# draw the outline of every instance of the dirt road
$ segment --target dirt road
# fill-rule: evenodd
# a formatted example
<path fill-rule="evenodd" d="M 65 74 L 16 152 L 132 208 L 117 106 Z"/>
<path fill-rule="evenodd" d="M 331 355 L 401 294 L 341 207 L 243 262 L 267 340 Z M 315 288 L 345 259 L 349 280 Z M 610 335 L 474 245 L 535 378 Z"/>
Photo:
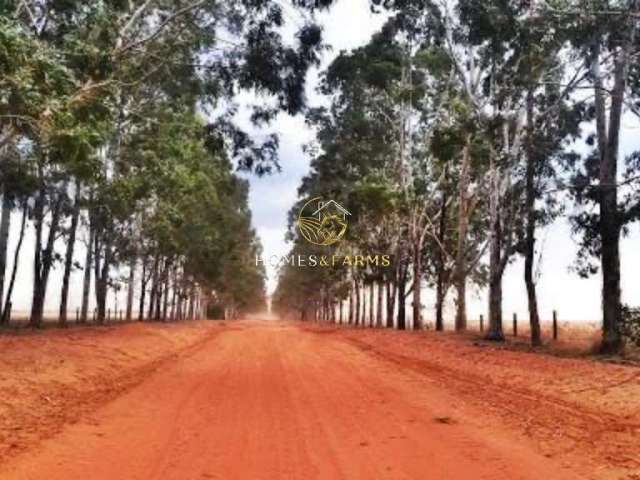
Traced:
<path fill-rule="evenodd" d="M 252 321 L 229 324 L 223 331 L 170 360 L 135 387 L 49 439 L 0 466 L 0 479 L 94 480 L 289 479 L 432 479 L 569 480 L 581 478 L 609 478 L 579 468 L 579 463 L 545 456 L 528 436 L 504 425 L 496 415 L 487 417 L 478 406 L 463 401 L 440 383 L 442 379 L 404 368 L 358 346 L 333 330 L 309 330 L 294 324 Z"/>

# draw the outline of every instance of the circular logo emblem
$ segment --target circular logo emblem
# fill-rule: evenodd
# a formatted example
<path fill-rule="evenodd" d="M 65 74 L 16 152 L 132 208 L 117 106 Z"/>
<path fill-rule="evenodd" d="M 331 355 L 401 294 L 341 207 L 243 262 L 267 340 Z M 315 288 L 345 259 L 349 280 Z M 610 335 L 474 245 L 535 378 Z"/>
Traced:
<path fill-rule="evenodd" d="M 308 201 L 302 208 L 299 213 L 297 224 L 299 230 L 302 236 L 309 242 L 316 245 L 328 246 L 336 243 L 343 237 L 347 229 L 348 223 L 347 218 L 352 215 L 337 202 L 333 200 L 325 200 L 320 197 L 316 197 Z"/>

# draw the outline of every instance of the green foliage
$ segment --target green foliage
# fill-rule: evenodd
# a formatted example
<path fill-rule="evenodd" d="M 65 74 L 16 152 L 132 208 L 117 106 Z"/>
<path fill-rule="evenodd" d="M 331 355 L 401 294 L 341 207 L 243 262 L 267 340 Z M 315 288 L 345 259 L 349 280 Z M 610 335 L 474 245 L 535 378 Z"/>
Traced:
<path fill-rule="evenodd" d="M 26 2 L 0 2 L 0 183 L 6 197 L 36 198 L 32 216 L 38 232 L 51 216 L 50 231 L 68 233 L 65 225 L 71 210 L 70 185 L 79 185 L 76 194 L 84 225 L 91 230 L 93 259 L 99 315 L 103 315 L 106 286 L 120 287 L 115 270 L 142 260 L 147 272 L 153 269 L 154 290 L 173 273 L 172 288 L 181 297 L 192 295 L 195 289 L 238 312 L 264 306 L 264 271 L 253 262 L 261 247 L 251 226 L 246 183 L 233 174 L 234 167 L 263 174 L 278 168 L 278 136 L 271 134 L 260 144 L 233 123 L 235 96 L 244 89 L 269 96 L 270 108 L 255 108 L 255 123 L 266 123 L 282 110 L 295 115 L 305 107 L 304 83 L 307 70 L 318 63 L 323 49 L 321 28 L 310 21 L 299 26 L 293 42 L 286 42 L 280 34 L 285 23 L 283 8 L 277 1 L 240 0 L 236 2 L 159 0 L 154 2 L 83 1 Z M 58 257 L 56 251 L 41 253 L 42 237 L 35 251 L 38 270 L 47 271 Z M 328 7 L 330 1 L 293 1 L 295 9 L 314 11 Z"/>

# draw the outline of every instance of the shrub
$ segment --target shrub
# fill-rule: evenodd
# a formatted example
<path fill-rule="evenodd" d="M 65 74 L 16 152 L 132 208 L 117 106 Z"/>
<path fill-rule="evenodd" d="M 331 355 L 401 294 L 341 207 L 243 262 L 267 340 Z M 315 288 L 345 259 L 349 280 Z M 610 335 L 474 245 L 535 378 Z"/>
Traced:
<path fill-rule="evenodd" d="M 640 307 L 630 307 L 626 305 L 623 308 L 623 316 L 622 333 L 625 338 L 632 343 L 640 347 Z"/>

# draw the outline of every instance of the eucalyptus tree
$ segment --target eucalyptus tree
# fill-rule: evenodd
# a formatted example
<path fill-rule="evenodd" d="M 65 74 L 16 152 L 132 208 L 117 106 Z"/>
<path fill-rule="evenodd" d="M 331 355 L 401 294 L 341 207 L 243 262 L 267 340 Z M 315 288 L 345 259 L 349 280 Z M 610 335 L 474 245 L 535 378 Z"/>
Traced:
<path fill-rule="evenodd" d="M 35 171 L 39 180 L 32 216 L 36 228 L 35 277 L 31 324 L 40 325 L 50 269 L 57 258 L 54 241 L 60 232 L 67 233 L 64 284 L 68 284 L 79 217 L 89 216 L 89 245 L 85 273 L 82 319 L 87 319 L 89 264 L 94 264 L 99 321 L 103 320 L 111 267 L 126 260 L 110 241 L 124 235 L 138 215 L 136 201 L 127 212 L 117 195 L 110 204 L 112 193 L 127 195 L 127 179 L 120 178 L 128 169 L 122 148 L 133 134 L 155 120 L 152 106 L 185 106 L 212 110 L 233 99 L 238 90 L 253 90 L 275 99 L 267 109 L 257 109 L 255 118 L 270 119 L 281 109 L 294 114 L 304 106 L 304 77 L 309 67 L 318 63 L 321 46 L 321 30 L 308 17 L 296 33 L 292 46 L 279 33 L 285 22 L 285 7 L 278 2 L 219 2 L 211 0 L 190 3 L 177 0 L 148 0 L 136 2 L 53 2 L 32 1 L 4 2 L 0 7 L 1 14 L 3 94 L 0 103 L 2 145 L 28 145 L 37 162 Z M 266 172 L 276 157 L 277 140 L 271 138 L 261 147 L 221 117 L 212 126 L 225 136 L 228 150 L 241 166 Z M 70 186 L 76 182 L 86 195 L 86 215 L 79 215 L 76 207 L 68 209 Z M 307 13 L 326 6 L 331 2 L 294 0 L 290 7 Z M 67 292 L 63 284 L 60 320 L 65 321 Z M 67 214 L 71 217 L 68 229 L 64 226 Z"/>
<path fill-rule="evenodd" d="M 321 195 L 330 197 L 340 202 L 349 209 L 360 213 L 380 211 L 371 198 L 367 206 L 369 210 L 361 209 L 363 197 L 370 197 L 365 191 L 372 186 L 372 193 L 381 178 L 396 174 L 387 161 L 395 156 L 395 143 L 389 138 L 394 136 L 384 118 L 389 112 L 384 110 L 392 104 L 380 104 L 381 95 L 376 95 L 366 79 L 374 79 L 382 84 L 391 74 L 385 71 L 393 68 L 395 61 L 394 51 L 379 50 L 379 55 L 374 62 L 368 57 L 387 42 L 380 38 L 374 44 L 352 54 L 341 53 L 325 72 L 320 89 L 326 95 L 332 98 L 329 108 L 311 109 L 307 115 L 307 120 L 317 131 L 317 143 L 308 150 L 312 157 L 310 174 L 303 179 L 299 192 L 304 197 Z M 385 215 L 370 216 L 354 214 L 347 233 L 347 248 L 359 248 L 371 244 L 366 238 L 375 238 L 379 248 L 384 240 L 371 232 L 380 230 Z M 379 273 L 362 271 L 353 269 L 343 274 L 351 283 L 355 302 L 350 301 L 349 317 L 359 324 L 361 308 L 361 285 L 365 277 L 371 288 Z M 399 235 L 399 231 L 395 229 L 383 233 Z M 379 70 L 380 74 L 372 75 L 374 70 Z"/>
<path fill-rule="evenodd" d="M 401 224 L 397 215 L 397 207 L 400 200 L 394 182 L 381 172 L 375 170 L 370 172 L 351 186 L 347 205 L 355 220 L 350 223 L 348 237 L 351 241 L 344 250 L 347 255 L 350 249 L 371 254 L 383 254 L 393 256 L 397 250 L 397 245 L 401 232 L 398 228 Z M 389 293 L 396 271 L 395 265 L 384 265 L 380 264 L 367 264 L 365 270 L 360 269 L 355 272 L 363 277 L 369 285 L 369 321 L 372 326 L 382 327 L 384 318 L 387 324 L 393 326 L 393 309 L 384 311 L 383 303 L 385 287 Z M 387 298 L 387 305 L 393 305 L 391 301 Z M 377 297 L 373 292 L 377 286 Z M 392 264 L 396 261 L 393 257 Z"/>
<path fill-rule="evenodd" d="M 429 45 L 415 44 L 415 31 L 406 33 L 406 19 L 400 14 L 390 19 L 379 33 L 373 36 L 369 44 L 352 52 L 342 52 L 328 68 L 320 90 L 332 100 L 330 110 L 323 112 L 313 111 L 310 120 L 318 129 L 319 154 L 312 163 L 312 174 L 303 181 L 301 192 L 308 192 L 315 188 L 336 195 L 351 191 L 365 178 L 376 179 L 382 176 L 396 200 L 384 214 L 385 218 L 398 220 L 394 226 L 386 225 L 391 236 L 385 239 L 385 246 L 393 249 L 395 267 L 392 273 L 385 270 L 384 276 L 394 287 L 387 290 L 388 317 L 397 298 L 399 328 L 405 328 L 405 299 L 412 293 L 414 326 L 422 329 L 421 289 L 427 264 L 436 265 L 424 256 L 427 240 L 446 261 L 441 262 L 439 292 L 445 291 L 445 272 L 450 261 L 450 250 L 446 244 L 446 213 L 454 198 L 445 194 L 453 186 L 451 169 L 437 157 L 445 154 L 441 139 L 433 137 L 445 129 L 450 119 L 451 83 L 447 76 L 450 70 Z M 359 231 L 362 236 L 374 231 L 370 226 Z M 440 295 L 437 309 L 441 312 L 444 295 Z M 410 278 L 413 286 L 405 288 Z M 440 312 L 438 324 L 442 324 Z"/>
<path fill-rule="evenodd" d="M 386 42 L 404 47 L 397 48 L 395 84 L 399 92 L 393 97 L 392 81 L 387 82 L 385 99 L 391 99 L 398 110 L 398 137 L 391 140 L 400 144 L 401 156 L 407 159 L 403 168 L 395 168 L 403 173 L 400 180 L 406 198 L 408 230 L 412 246 L 414 313 L 414 326 L 421 328 L 420 286 L 424 268 L 420 265 L 427 239 L 431 243 L 437 279 L 436 327 L 442 329 L 442 308 L 449 280 L 454 278 L 457 289 L 456 329 L 466 329 L 466 279 L 469 274 L 478 272 L 484 242 L 478 225 L 482 225 L 481 190 L 484 183 L 482 162 L 488 158 L 488 146 L 481 140 L 480 127 L 471 99 L 455 67 L 455 62 L 445 40 L 446 32 L 445 14 L 427 2 L 411 2 L 393 7 L 392 2 L 386 6 L 395 10 L 384 30 Z M 452 245 L 447 238 L 447 213 L 456 209 L 458 224 L 454 229 L 458 244 Z M 454 195 L 452 190 L 457 184 L 458 193 Z M 408 140 L 408 148 L 401 147 Z M 378 72 L 371 72 L 368 77 L 372 77 Z"/>
<path fill-rule="evenodd" d="M 476 200 L 470 191 L 469 174 L 472 156 L 482 159 L 487 163 L 486 178 L 475 177 L 479 188 L 486 184 L 489 221 L 489 338 L 502 340 L 502 279 L 506 266 L 515 252 L 522 200 L 523 180 L 520 173 L 524 151 L 525 127 L 525 91 L 523 78 L 533 72 L 522 67 L 525 59 L 530 59 L 532 52 L 520 46 L 518 36 L 530 26 L 531 8 L 527 5 L 506 4 L 502 2 L 476 2 L 463 0 L 455 2 L 385 2 L 384 7 L 393 10 L 400 20 L 399 26 L 419 39 L 426 53 L 439 68 L 432 69 L 435 75 L 448 84 L 450 102 L 448 111 L 462 127 L 460 131 L 461 171 L 459 195 L 459 244 L 456 272 L 459 294 L 456 326 L 460 329 L 466 328 L 463 288 L 466 268 L 463 264 L 471 261 L 464 253 L 466 241 L 466 219 Z M 541 53 L 536 51 L 537 56 L 549 55 L 549 49 Z M 540 72 L 535 71 L 534 80 L 540 77 Z"/>
<path fill-rule="evenodd" d="M 553 188 L 558 179 L 558 167 L 569 142 L 580 135 L 579 125 L 584 118 L 584 102 L 574 95 L 586 72 L 578 56 L 567 45 L 568 34 L 563 20 L 553 15 L 544 7 L 536 9 L 536 4 L 506 5 L 496 2 L 486 2 L 481 5 L 470 2 L 461 2 L 461 17 L 468 26 L 472 41 L 477 45 L 492 46 L 497 44 L 500 64 L 493 63 L 492 81 L 498 85 L 494 90 L 504 99 L 510 97 L 516 106 L 519 120 L 525 127 L 513 127 L 520 132 L 511 142 L 518 142 L 522 162 L 515 163 L 524 188 L 523 211 L 524 223 L 517 233 L 521 241 L 516 245 L 525 257 L 524 279 L 526 285 L 530 320 L 532 345 L 541 344 L 539 315 L 534 275 L 536 244 L 536 230 L 553 220 L 559 212 L 558 190 Z"/>
<path fill-rule="evenodd" d="M 23 177 L 2 176 L 6 201 L 11 195 L 10 191 L 28 178 L 33 178 L 32 188 L 35 198 L 32 216 L 36 231 L 36 251 L 34 261 L 33 322 L 36 326 L 40 322 L 49 273 L 55 258 L 53 247 L 57 231 L 56 221 L 52 223 L 47 240 L 43 245 L 43 226 L 45 214 L 49 209 L 53 220 L 59 218 L 64 190 L 64 171 L 84 157 L 92 144 L 90 128 L 86 128 L 77 121 L 75 106 L 72 102 L 75 88 L 73 74 L 64 66 L 64 58 L 58 47 L 60 39 L 60 22 L 52 22 L 51 26 L 40 25 L 33 22 L 23 23 L 19 11 L 13 11 L 17 4 L 2 4 L 3 15 L 0 25 L 0 34 L 2 41 L 3 94 L 0 100 L 0 117 L 3 134 L 3 150 L 8 147 L 19 155 L 18 163 L 30 163 L 31 167 L 23 168 Z M 6 253 L 6 244 L 1 248 Z M 3 157 L 3 164 L 9 163 Z"/>
<path fill-rule="evenodd" d="M 412 49 L 409 41 L 397 35 L 398 30 L 394 21 L 389 21 L 365 46 L 352 52 L 340 54 L 327 70 L 322 92 L 333 97 L 333 115 L 349 133 L 350 126 L 345 121 L 355 114 L 366 120 L 369 130 L 355 130 L 356 136 L 348 136 L 350 143 L 357 146 L 355 164 L 362 166 L 358 172 L 362 175 L 377 171 L 387 176 L 398 199 L 394 206 L 410 216 L 410 220 L 399 222 L 394 231 L 399 235 L 395 242 L 387 242 L 387 246 L 393 246 L 394 264 L 394 275 L 386 275 L 393 285 L 393 296 L 398 298 L 398 328 L 405 328 L 405 299 L 413 289 L 415 326 L 421 329 L 420 287 L 423 269 L 420 260 L 428 228 L 425 198 L 418 190 L 425 185 L 418 177 L 424 170 L 424 162 L 415 159 L 414 143 L 416 131 L 414 119 L 420 106 L 415 101 L 424 97 L 420 92 L 424 87 L 417 70 L 412 68 Z M 335 145 L 342 155 L 347 144 L 336 137 Z M 413 272 L 414 286 L 407 290 L 406 285 L 411 275 L 410 268 L 411 261 L 414 266 Z M 363 145 L 374 146 L 375 150 L 366 157 L 367 148 Z M 319 132 L 319 137 L 322 141 L 330 131 Z M 404 215 L 394 216 L 388 211 L 389 218 L 401 219 Z M 392 298 L 387 294 L 387 304 L 392 305 Z"/>
<path fill-rule="evenodd" d="M 0 163 L 0 178 L 2 179 L 3 193 L 2 232 L 0 239 L 0 254 L 3 258 L 1 269 L 0 292 L 5 292 L 4 286 L 7 285 L 4 302 L 0 302 L 1 307 L 0 318 L 0 324 L 7 323 L 11 314 L 12 296 L 19 267 L 18 261 L 23 246 L 26 226 L 30 211 L 29 204 L 29 199 L 35 189 L 35 178 L 32 172 L 32 157 L 28 154 L 28 150 L 14 149 L 8 144 L 4 149 L 5 154 Z M 18 206 L 22 213 L 18 234 L 18 240 L 12 256 L 13 263 L 11 273 L 7 276 L 8 239 L 11 211 Z"/>
<path fill-rule="evenodd" d="M 587 143 L 593 148 L 575 175 L 576 190 L 571 190 L 578 204 L 584 208 L 572 218 L 575 230 L 582 233 L 581 248 L 579 252 L 579 272 L 585 276 L 600 270 L 602 275 L 602 293 L 603 333 L 601 349 L 602 353 L 617 353 L 624 347 L 621 333 L 622 313 L 620 277 L 620 237 L 629 222 L 637 219 L 637 210 L 626 196 L 620 184 L 632 185 L 637 174 L 637 164 L 631 155 L 624 181 L 619 176 L 619 144 L 623 116 L 626 110 L 638 114 L 636 107 L 638 92 L 634 58 L 640 52 L 638 43 L 640 7 L 634 0 L 584 2 L 567 0 L 545 6 L 545 12 L 560 22 L 568 41 L 587 71 L 580 76 L 580 86 L 588 88 L 592 93 L 587 102 L 589 118 L 595 123 L 595 130 L 587 137 Z M 598 212 L 591 209 L 592 205 L 598 205 Z M 599 266 L 591 261 L 599 258 Z"/>

